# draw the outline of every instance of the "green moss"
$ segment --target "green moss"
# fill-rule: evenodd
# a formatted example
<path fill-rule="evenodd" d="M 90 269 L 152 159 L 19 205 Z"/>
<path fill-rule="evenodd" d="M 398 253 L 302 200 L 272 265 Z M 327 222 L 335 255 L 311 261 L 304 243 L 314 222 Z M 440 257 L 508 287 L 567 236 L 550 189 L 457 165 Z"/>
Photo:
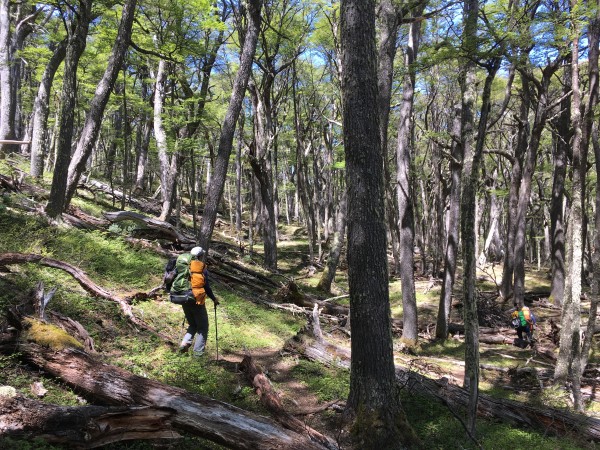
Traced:
<path fill-rule="evenodd" d="M 26 328 L 22 334 L 22 339 L 59 351 L 69 347 L 82 349 L 83 345 L 65 331 L 58 327 L 53 325 L 44 323 L 35 319 L 25 318 Z"/>

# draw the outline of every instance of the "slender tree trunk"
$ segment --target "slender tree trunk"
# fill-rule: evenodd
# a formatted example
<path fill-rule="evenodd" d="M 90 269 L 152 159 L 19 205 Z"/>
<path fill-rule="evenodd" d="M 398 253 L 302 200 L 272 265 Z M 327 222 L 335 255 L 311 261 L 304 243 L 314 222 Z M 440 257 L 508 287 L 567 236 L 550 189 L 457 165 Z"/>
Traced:
<path fill-rule="evenodd" d="M 523 87 L 520 106 L 519 121 L 516 145 L 512 168 L 508 200 L 506 245 L 504 257 L 502 282 L 501 289 L 501 294 L 504 299 L 510 298 L 513 294 L 513 282 L 515 262 L 515 253 L 516 219 L 519 201 L 519 192 L 521 181 L 523 174 L 523 160 L 529 138 L 530 133 L 528 116 L 531 102 L 529 95 L 529 82 L 525 77 L 521 77 Z"/>
<path fill-rule="evenodd" d="M 464 155 L 464 148 L 461 143 L 454 141 L 452 145 L 452 157 L 450 162 L 451 182 L 447 222 L 447 236 L 443 281 L 437 319 L 436 334 L 437 339 L 445 340 L 448 336 L 449 319 L 452 299 L 458 255 L 460 208 L 462 170 Z M 455 113 L 452 133 L 455 138 L 459 139 L 462 133 L 461 110 L 457 107 Z"/>
<path fill-rule="evenodd" d="M 402 288 L 403 310 L 403 326 L 402 341 L 409 346 L 416 345 L 418 338 L 418 323 L 414 277 L 414 243 L 415 229 L 413 209 L 413 195 L 411 171 L 413 147 L 412 130 L 413 126 L 412 121 L 416 75 L 415 65 L 419 46 L 421 21 L 411 22 L 409 27 L 408 42 L 405 52 L 405 66 L 409 72 L 405 75 L 398 130 L 397 155 L 397 170 L 396 175 L 399 228 L 400 232 L 400 268 Z M 415 9 L 415 15 L 419 16 L 425 6 L 425 2 Z"/>
<path fill-rule="evenodd" d="M 571 205 L 567 238 L 567 282 L 565 288 L 564 302 L 561 322 L 560 347 L 554 377 L 556 382 L 563 382 L 569 379 L 571 383 L 575 409 L 580 413 L 583 409 L 581 394 L 581 309 L 581 288 L 582 276 L 581 272 L 583 251 L 582 244 L 583 202 L 582 193 L 586 171 L 583 162 L 581 102 L 581 94 L 579 82 L 578 41 L 580 36 L 578 30 L 577 20 L 574 20 L 571 67 L 572 82 L 571 107 L 571 128 L 573 132 L 573 137 L 571 142 L 573 166 L 573 174 L 571 194 Z M 577 0 L 571 0 L 572 13 Z"/>
<path fill-rule="evenodd" d="M 461 228 L 463 255 L 463 296 L 465 332 L 465 376 L 464 385 L 469 391 L 468 428 L 471 434 L 475 437 L 476 429 L 477 406 L 479 394 L 478 384 L 479 378 L 479 329 L 477 309 L 476 282 L 477 235 L 476 200 L 483 154 L 483 150 L 487 128 L 487 121 L 491 104 L 491 90 L 494 79 L 501 62 L 500 58 L 494 58 L 489 62 L 488 72 L 481 97 L 481 107 L 475 148 L 471 156 L 469 151 L 465 150 L 465 157 L 463 191 L 461 202 Z M 477 0 L 473 1 L 467 8 L 467 24 L 464 29 L 468 40 L 471 36 L 472 26 L 476 26 L 477 10 Z M 473 119 L 468 112 L 463 118 L 463 134 L 466 143 L 469 138 L 469 126 L 468 121 Z M 466 88 L 464 98 L 464 107 L 473 106 L 474 97 L 470 87 Z M 468 69 L 465 80 L 469 84 L 474 82 L 474 72 Z M 469 17 L 473 14 L 475 19 Z M 466 150 L 468 144 L 464 144 Z M 466 107 L 463 112 L 467 111 Z"/>
<path fill-rule="evenodd" d="M 588 42 L 589 46 L 588 63 L 589 94 L 584 123 L 584 132 L 585 152 L 589 147 L 589 140 L 593 141 L 596 174 L 600 173 L 600 147 L 598 143 L 598 123 L 593 120 L 595 106 L 598 102 L 599 88 L 599 78 L 598 67 L 600 32 L 600 6 L 598 1 L 595 1 L 596 14 L 590 22 L 588 30 Z M 597 319 L 598 304 L 600 300 L 600 235 L 598 231 L 600 227 L 600 179 L 596 176 L 596 190 L 594 220 L 596 233 L 594 233 L 592 243 L 593 245 L 591 259 L 592 271 L 591 298 L 588 322 L 582 352 L 581 373 L 586 368 L 594 338 L 594 331 Z"/>
<path fill-rule="evenodd" d="M 161 195 L 162 207 L 159 219 L 166 221 L 171 213 L 173 205 L 172 203 L 174 186 L 174 182 L 177 176 L 178 168 L 178 159 L 176 153 L 169 156 L 167 136 L 162 116 L 165 102 L 168 70 L 168 63 L 162 59 L 159 62 L 156 77 L 156 81 L 154 99 L 154 131 L 158 152 L 160 167 Z"/>
<path fill-rule="evenodd" d="M 384 195 L 383 157 L 380 140 L 379 118 L 377 108 L 377 76 L 375 38 L 375 0 L 342 0 L 341 5 L 341 24 L 343 72 L 342 88 L 344 145 L 346 157 L 346 173 L 348 189 L 348 254 L 352 336 L 351 344 L 352 350 L 350 393 L 347 404 L 347 412 L 354 417 L 355 440 L 361 448 L 398 449 L 415 444 L 417 439 L 406 420 L 394 381 L 394 371 L 388 283 Z"/>
<path fill-rule="evenodd" d="M 548 91 L 552 74 L 558 69 L 558 59 L 544 68 L 542 72 L 542 79 L 539 85 L 537 96 L 537 103 L 535 116 L 528 145 L 523 172 L 519 189 L 518 205 L 515 221 L 514 260 L 514 302 L 519 306 L 523 306 L 525 288 L 524 284 L 525 278 L 526 223 L 526 218 L 532 187 L 532 181 L 535 170 L 542 132 L 546 122 L 548 111 Z M 526 85 L 524 81 L 524 95 L 532 95 L 525 91 Z"/>
<path fill-rule="evenodd" d="M 11 39 L 10 24 L 10 0 L 0 0 L 0 140 L 15 140 L 15 134 L 14 124 L 15 116 L 15 93 L 13 92 L 15 84 L 12 82 L 11 75 L 12 56 L 10 52 L 11 47 L 10 43 Z M 8 144 L 0 144 L 0 157 L 3 157 L 15 147 Z"/>
<path fill-rule="evenodd" d="M 108 63 L 102 78 L 99 82 L 85 119 L 84 125 L 69 167 L 67 182 L 67 188 L 65 204 L 65 208 L 69 206 L 71 200 L 76 191 L 79 179 L 85 168 L 88 160 L 96 143 L 102 122 L 105 109 L 119 73 L 121 69 L 130 40 L 137 2 L 137 0 L 127 0 L 123 7 L 121 21 Z"/>
<path fill-rule="evenodd" d="M 214 178 L 208 190 L 198 239 L 199 245 L 208 250 L 216 219 L 218 204 L 222 196 L 232 148 L 236 125 L 241 109 L 243 100 L 251 70 L 252 63 L 257 43 L 261 17 L 260 12 L 263 0 L 249 0 L 247 9 L 248 19 L 238 71 L 235 78 L 230 100 L 223 124 L 218 146 L 217 157 L 215 161 L 215 171 Z"/>
<path fill-rule="evenodd" d="M 346 228 L 347 208 L 347 194 L 345 190 L 341 195 L 342 197 L 338 205 L 336 221 L 336 225 L 330 252 L 327 261 L 325 268 L 318 283 L 317 288 L 328 294 L 331 290 L 331 286 L 334 280 L 344 242 L 344 237 Z"/>
<path fill-rule="evenodd" d="M 397 40 L 400 15 L 397 7 L 392 0 L 383 0 L 378 4 L 377 19 L 379 24 L 378 31 L 379 48 L 378 53 L 378 108 L 380 119 L 380 134 L 382 149 L 384 153 L 384 175 L 386 179 L 385 186 L 388 191 L 385 196 L 386 202 L 386 217 L 388 229 L 392 242 L 392 253 L 395 263 L 394 271 L 399 271 L 401 258 L 400 253 L 400 233 L 397 209 L 397 201 L 396 184 L 391 182 L 391 170 L 388 163 L 388 130 L 393 79 L 394 64 L 397 48 Z"/>
<path fill-rule="evenodd" d="M 585 343 L 581 342 L 581 313 L 582 265 L 584 246 L 584 197 L 587 153 L 593 124 L 593 112 L 598 96 L 598 11 L 592 20 L 588 37 L 590 46 L 589 57 L 589 92 L 584 119 L 581 114 L 581 94 L 579 80 L 579 40 L 580 36 L 579 21 L 573 20 L 573 34 L 571 68 L 572 74 L 571 115 L 571 126 L 573 137 L 571 142 L 573 165 L 571 204 L 567 242 L 567 276 L 561 325 L 560 348 L 555 371 L 555 381 L 563 382 L 568 378 L 571 384 L 574 401 L 574 408 L 581 413 L 584 407 L 581 392 L 581 377 L 587 361 L 591 340 Z M 597 308 L 597 299 L 593 297 L 589 315 L 588 332 L 594 330 Z M 571 0 L 571 14 L 576 14 L 578 4 L 577 0 Z M 586 353 L 581 350 L 583 343 Z"/>
<path fill-rule="evenodd" d="M 236 186 L 235 195 L 236 199 L 235 222 L 236 234 L 241 241 L 242 223 L 242 212 L 243 208 L 242 197 L 242 181 L 243 175 L 242 170 L 242 152 L 244 132 L 243 133 L 244 116 L 240 115 L 239 121 L 238 136 L 236 151 L 235 167 L 236 177 Z"/>
<path fill-rule="evenodd" d="M 71 148 L 74 125 L 74 118 L 77 90 L 77 69 L 81 55 L 85 49 L 89 25 L 92 19 L 92 0 L 84 0 L 80 2 L 80 7 L 71 31 L 69 35 L 64 65 L 63 85 L 61 99 L 60 120 L 57 143 L 56 158 L 49 200 L 45 210 L 50 217 L 57 217 L 63 212 L 65 204 L 68 170 L 71 157 Z"/>
<path fill-rule="evenodd" d="M 31 139 L 31 154 L 30 175 L 37 178 L 42 176 L 44 167 L 43 166 L 44 157 L 47 148 L 48 132 L 47 121 L 48 123 L 50 93 L 55 74 L 65 57 L 66 53 L 67 40 L 63 40 L 57 46 L 45 69 L 38 89 L 33 108 L 33 118 L 32 116 L 33 127 Z"/>

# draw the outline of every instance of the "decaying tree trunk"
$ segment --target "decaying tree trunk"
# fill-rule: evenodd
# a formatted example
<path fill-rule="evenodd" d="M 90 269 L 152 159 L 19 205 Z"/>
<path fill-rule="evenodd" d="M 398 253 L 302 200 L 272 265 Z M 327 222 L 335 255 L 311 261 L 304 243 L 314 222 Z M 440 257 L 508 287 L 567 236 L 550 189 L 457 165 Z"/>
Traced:
<path fill-rule="evenodd" d="M 334 441 L 308 426 L 302 421 L 294 417 L 284 410 L 279 394 L 273 390 L 272 386 L 269 380 L 265 375 L 254 363 L 250 356 L 245 356 L 240 365 L 241 370 L 245 372 L 247 378 L 252 384 L 256 390 L 260 398 L 261 402 L 273 415 L 277 421 L 286 428 L 301 434 L 305 433 L 309 435 L 311 439 L 321 444 L 330 450 L 338 448 Z"/>
<path fill-rule="evenodd" d="M 174 409 L 157 407 L 119 407 L 87 406 L 73 407 L 52 405 L 18 395 L 12 396 L 0 395 L 0 436 L 31 440 L 35 438 L 40 438 L 49 443 L 66 445 L 70 448 L 93 448 L 119 441 L 137 439 L 172 439 L 181 436 L 171 428 L 171 419 L 175 413 Z"/>

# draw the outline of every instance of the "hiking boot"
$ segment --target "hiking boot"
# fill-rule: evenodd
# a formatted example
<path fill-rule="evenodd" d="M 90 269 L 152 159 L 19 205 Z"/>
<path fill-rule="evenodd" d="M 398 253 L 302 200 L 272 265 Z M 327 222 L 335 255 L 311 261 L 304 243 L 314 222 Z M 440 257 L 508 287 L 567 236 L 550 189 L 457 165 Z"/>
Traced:
<path fill-rule="evenodd" d="M 191 346 L 191 343 L 186 343 L 188 344 L 183 344 L 179 346 L 178 352 L 181 353 L 187 353 L 187 352 Z"/>

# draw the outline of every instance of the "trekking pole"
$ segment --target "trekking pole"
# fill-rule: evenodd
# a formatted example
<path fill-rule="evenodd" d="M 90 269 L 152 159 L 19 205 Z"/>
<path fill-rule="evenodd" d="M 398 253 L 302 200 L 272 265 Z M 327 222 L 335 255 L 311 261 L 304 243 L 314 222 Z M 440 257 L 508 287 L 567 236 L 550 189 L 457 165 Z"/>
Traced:
<path fill-rule="evenodd" d="M 216 350 L 216 358 L 217 362 L 219 360 L 218 345 L 218 333 L 217 314 L 217 305 L 215 302 L 214 306 L 215 320 L 215 330 Z"/>

